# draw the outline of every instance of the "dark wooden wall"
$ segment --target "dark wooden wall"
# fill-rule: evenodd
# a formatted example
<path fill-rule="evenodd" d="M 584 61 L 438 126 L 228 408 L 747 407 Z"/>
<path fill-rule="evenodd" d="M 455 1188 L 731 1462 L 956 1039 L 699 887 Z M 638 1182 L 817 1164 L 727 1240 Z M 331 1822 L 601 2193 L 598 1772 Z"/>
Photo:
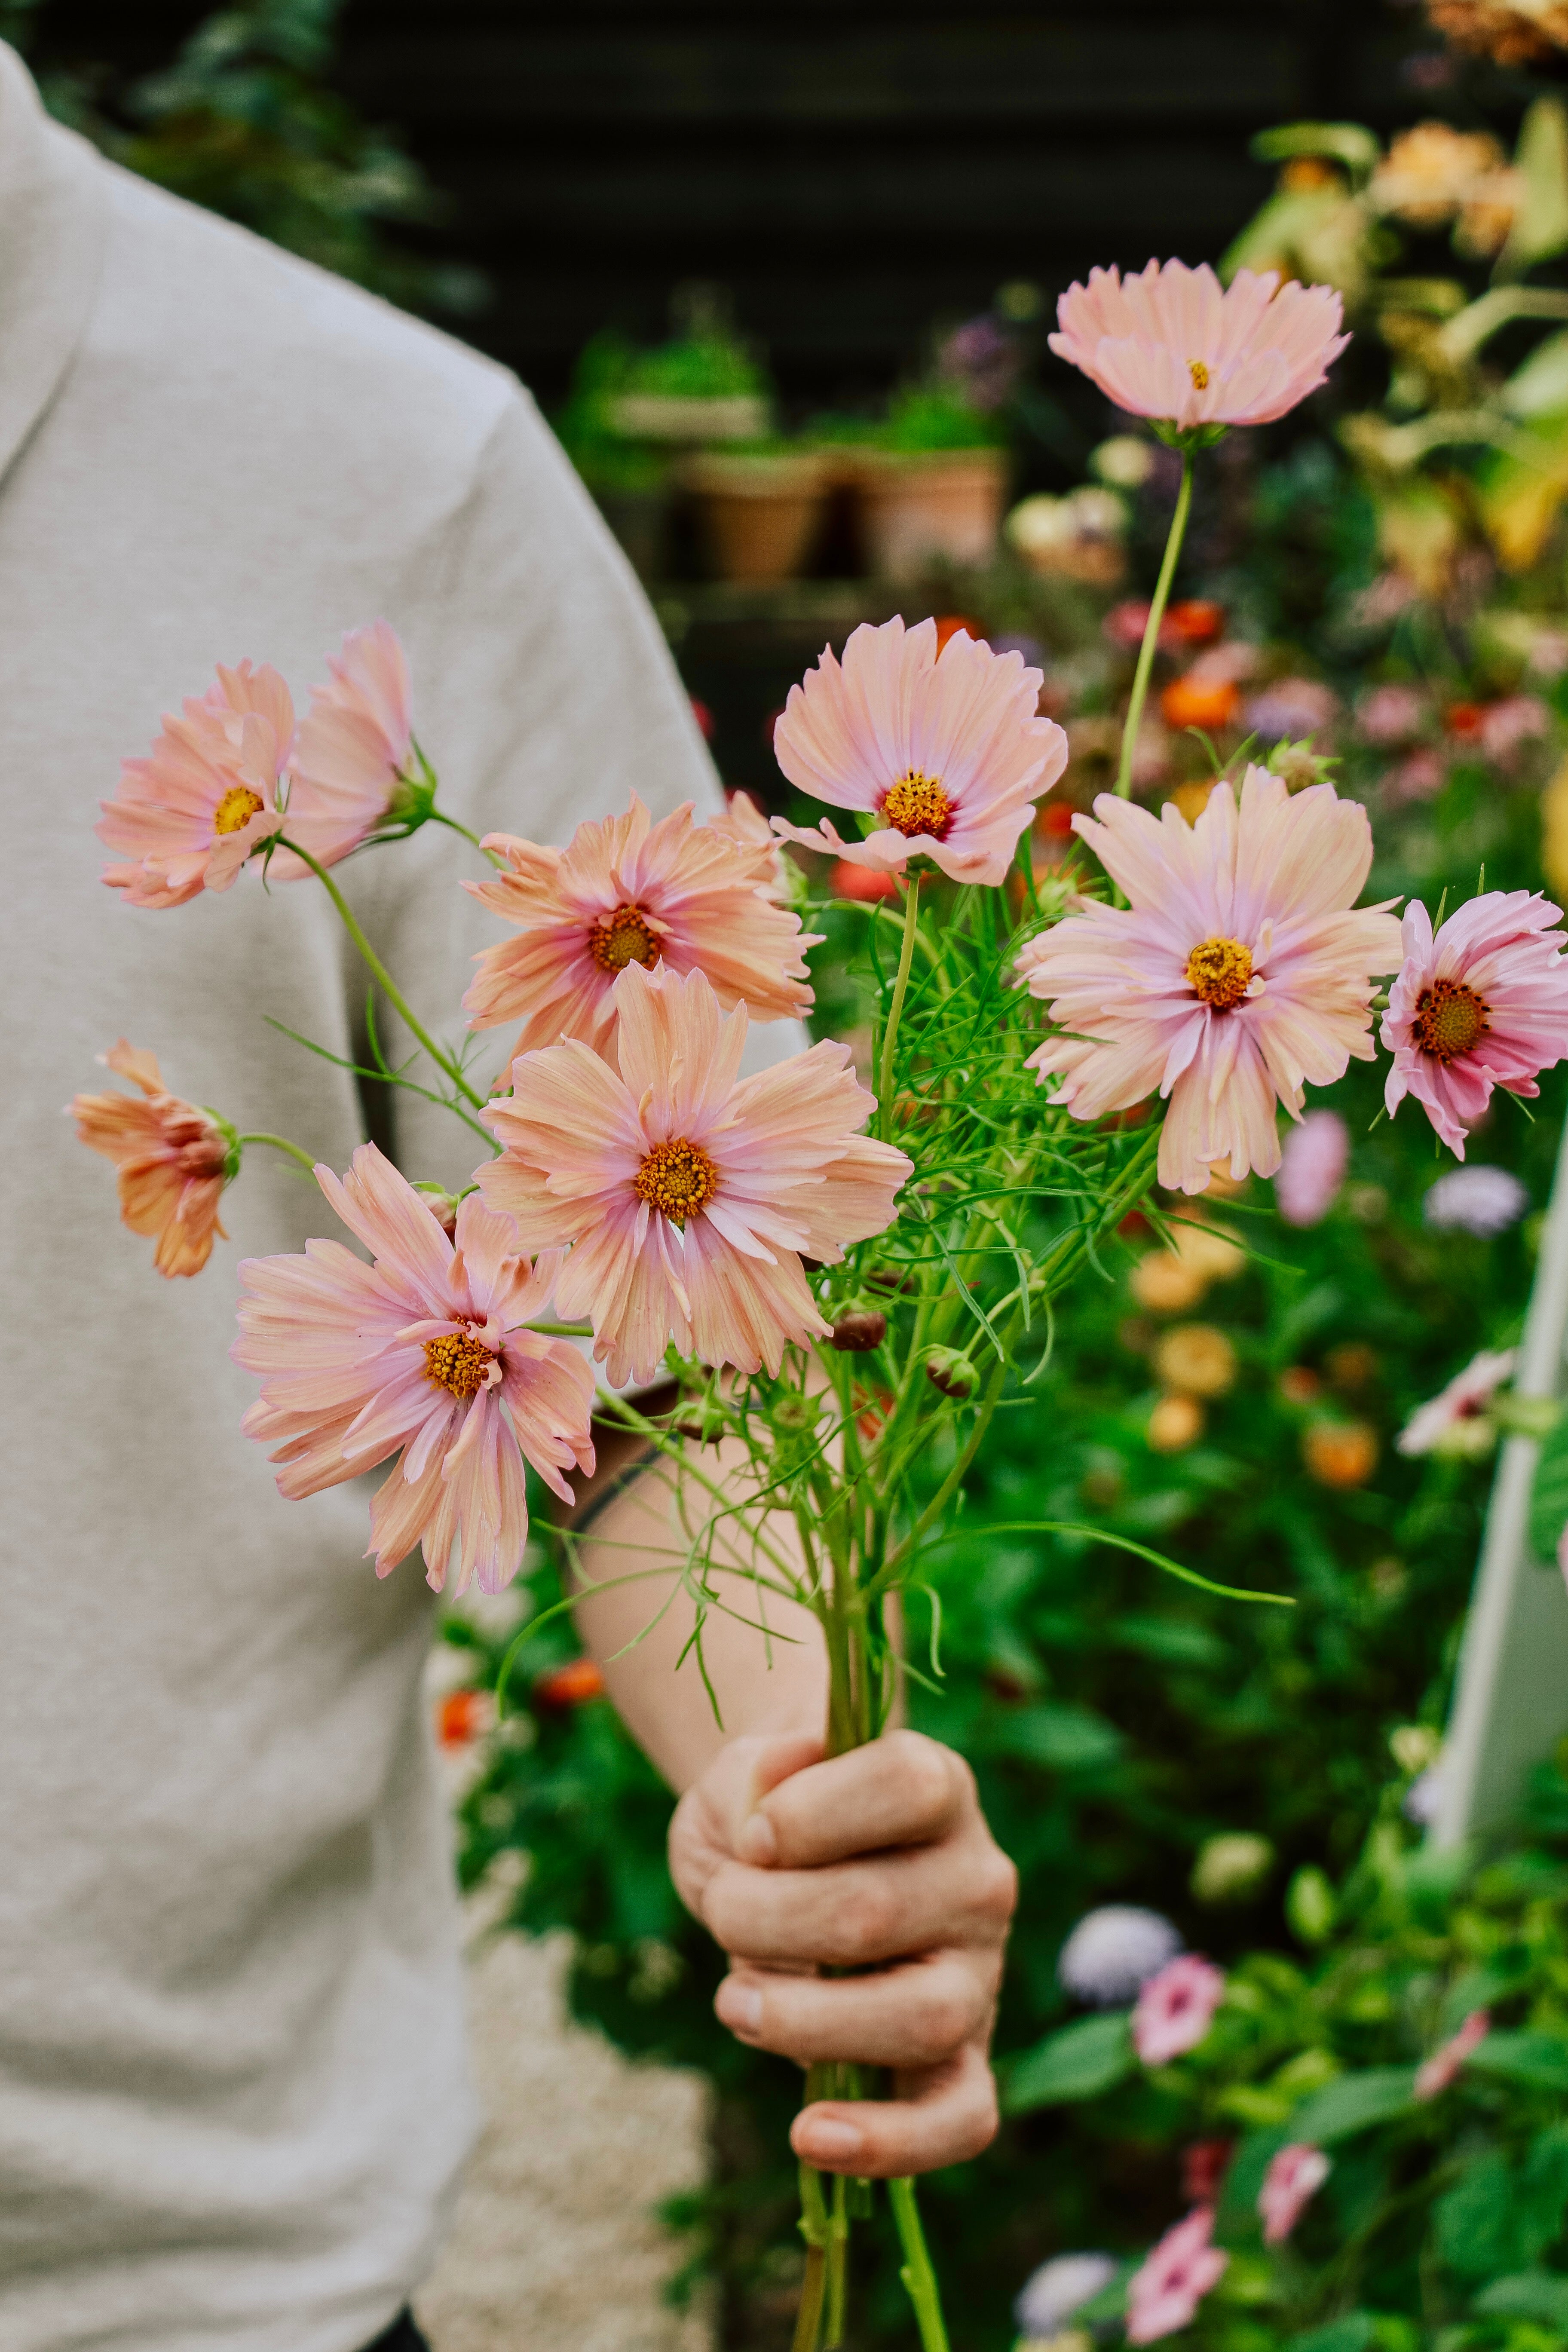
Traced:
<path fill-rule="evenodd" d="M 1393 121 L 1418 104 L 1399 69 L 1411 47 L 1434 47 L 1415 6 L 1364 0 L 1042 0 L 1033 5 L 903 0 L 348 0 L 341 83 L 374 119 L 396 125 L 458 209 L 438 247 L 483 266 L 496 289 L 493 307 L 466 330 L 552 399 L 583 339 L 608 320 L 651 338 L 663 331 L 672 288 L 700 278 L 728 287 L 741 324 L 765 344 L 788 400 L 797 407 L 877 387 L 918 359 L 929 321 L 983 308 L 999 281 L 1026 277 L 1053 292 L 1095 261 L 1215 256 L 1268 184 L 1246 146 L 1258 128 L 1300 115 Z M 139 68 L 159 63 L 204 9 L 164 0 L 51 0 L 44 16 L 50 44 Z"/>

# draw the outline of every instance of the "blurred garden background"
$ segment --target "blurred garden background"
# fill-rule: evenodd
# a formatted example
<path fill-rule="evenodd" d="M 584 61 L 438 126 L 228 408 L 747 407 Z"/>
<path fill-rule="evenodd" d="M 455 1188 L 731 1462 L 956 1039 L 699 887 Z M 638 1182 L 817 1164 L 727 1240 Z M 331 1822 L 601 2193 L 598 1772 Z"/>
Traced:
<path fill-rule="evenodd" d="M 1034 844 L 1042 877 L 1074 856 L 1069 818 L 1110 782 L 1133 659 L 1178 480 L 1176 457 L 1048 353 L 1057 295 L 1090 267 L 1173 255 L 1335 284 L 1355 338 L 1330 386 L 1274 428 L 1231 434 L 1205 467 L 1136 762 L 1135 791 L 1191 820 L 1246 738 L 1370 804 L 1379 845 L 1372 898 L 1568 887 L 1568 15 L 1548 0 L 1017 6 L 647 5 L 279 0 L 214 13 L 156 0 L 0 0 L 52 106 L 127 164 L 422 312 L 519 370 L 646 583 L 728 786 L 788 814 L 770 733 L 790 680 L 860 620 L 931 614 L 1037 660 L 1073 751 Z M 1411 1103 L 1387 1122 L 1371 1073 L 1354 1067 L 1292 1140 L 1280 1180 L 1212 1190 L 1165 1233 L 1136 1218 L 1070 1302 L 1047 1363 L 986 1444 L 973 1499 L 989 1520 L 1086 1519 L 1237 1584 L 1292 1595 L 1293 1611 L 1230 1606 L 1077 1537 L 956 1546 L 932 1579 L 946 1686 L 911 1688 L 912 1719 L 965 1752 L 1024 1884 L 996 2051 L 1009 2120 L 987 2158 L 934 2183 L 926 2207 L 964 2352 L 1116 2336 L 1124 2265 L 1196 2201 L 1216 2201 L 1229 2266 L 1194 2326 L 1205 2352 L 1543 2351 L 1568 2339 L 1568 1782 L 1547 1754 L 1511 1827 L 1445 1855 L 1423 1847 L 1500 1431 L 1519 1422 L 1502 1362 L 1412 1435 L 1412 1416 L 1483 1353 L 1507 1358 L 1523 1326 L 1563 1116 L 1562 1071 L 1527 1112 L 1501 1095 L 1458 1173 Z M 801 2259 L 784 2128 L 798 2084 L 712 2021 L 719 1958 L 679 1910 L 661 1858 L 669 1798 L 626 1738 L 559 1623 L 525 1652 L 500 1723 L 492 1691 L 511 1633 L 559 1588 L 542 1550 L 523 1592 L 450 1619 L 432 1704 L 457 1790 L 463 1874 L 521 1928 L 569 1930 L 572 2006 L 622 2049 L 700 2069 L 712 2084 L 709 2170 L 665 2208 L 679 2273 L 728 2352 L 783 2352 Z M 1229 1975 L 1215 2032 L 1184 2065 L 1136 2067 L 1120 2014 L 1136 1984 L 1058 1967 L 1074 1925 L 1107 1904 L 1152 1909 Z M 1334 2168 L 1289 2246 L 1266 2247 L 1254 2205 L 1263 2168 L 1312 2103 Z M 817 992 L 819 1029 L 855 1040 L 862 1017 L 843 967 L 868 876 L 846 867 Z M 1436 2103 L 1411 2086 L 1434 2038 L 1485 2010 L 1492 2052 Z M 906 2341 L 889 2248 L 852 2317 L 860 2352 Z M 1110 2256 L 1094 2302 L 1019 2292 L 1053 2257 Z M 1568 1487 L 1539 1494 L 1533 1537 L 1549 1566 Z"/>

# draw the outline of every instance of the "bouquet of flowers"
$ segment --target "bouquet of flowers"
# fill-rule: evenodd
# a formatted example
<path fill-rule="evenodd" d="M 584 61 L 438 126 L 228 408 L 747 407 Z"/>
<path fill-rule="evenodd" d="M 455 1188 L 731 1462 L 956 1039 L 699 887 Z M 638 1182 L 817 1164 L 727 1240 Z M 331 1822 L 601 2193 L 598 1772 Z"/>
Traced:
<path fill-rule="evenodd" d="M 940 1676 L 940 1614 L 928 1568 L 960 1520 L 966 1473 L 994 1414 L 1029 1405 L 1065 1289 L 1137 1211 L 1168 1231 L 1172 1198 L 1280 1166 L 1277 1113 L 1371 1055 L 1376 982 L 1387 974 L 1388 1109 L 1413 1091 L 1456 1152 L 1497 1084 L 1523 1095 L 1568 1043 L 1568 975 L 1556 909 L 1527 893 L 1479 895 L 1447 922 L 1355 906 L 1373 858 L 1369 823 L 1299 744 L 1217 783 L 1195 823 L 1132 804 L 1131 759 L 1199 454 L 1232 425 L 1277 417 L 1320 383 L 1341 346 L 1337 296 L 1241 272 L 1230 288 L 1173 262 L 1122 283 L 1113 269 L 1064 296 L 1056 348 L 1182 452 L 1182 489 L 1142 646 L 1117 790 L 1074 824 L 1088 856 L 1036 872 L 1033 820 L 1067 759 L 1062 730 L 1038 712 L 1042 673 L 931 621 L 860 627 L 793 688 L 774 738 L 784 774 L 855 824 L 766 823 L 745 802 L 703 824 L 687 805 L 656 823 L 638 801 L 557 849 L 502 833 L 471 840 L 485 869 L 464 886 L 505 926 L 463 1000 L 470 1031 L 516 1030 L 494 1080 L 425 1023 L 333 879 L 342 859 L 450 818 L 413 729 L 407 666 L 385 623 L 351 632 L 300 720 L 277 672 L 244 662 L 169 719 L 148 758 L 129 761 L 99 831 L 118 861 L 104 877 L 132 906 L 170 909 L 253 872 L 324 888 L 371 976 L 370 1075 L 444 1104 L 485 1152 L 460 1196 L 409 1181 L 370 1142 L 339 1173 L 300 1147 L 171 1096 L 153 1056 L 121 1041 L 105 1058 L 137 1090 L 77 1097 L 80 1137 L 118 1164 L 122 1213 L 167 1276 L 195 1274 L 210 1255 L 222 1193 L 254 1147 L 292 1154 L 369 1259 L 333 1239 L 243 1265 L 237 1359 L 261 1381 L 246 1424 L 297 1500 L 388 1462 L 370 1517 L 379 1575 L 421 1547 L 432 1586 L 501 1591 L 519 1571 L 529 1526 L 525 1463 L 563 1504 L 594 1462 L 592 1416 L 636 1435 L 669 1491 L 670 1557 L 614 1580 L 679 1580 L 690 1604 L 697 1664 L 714 1612 L 775 1639 L 781 1604 L 813 1612 L 828 1656 L 827 1752 L 872 1740 L 894 1719 L 901 1675 Z M 870 878 L 850 904 L 873 1020 L 866 1083 L 836 1042 L 742 1077 L 747 1023 L 807 1012 L 811 855 Z M 871 2185 L 801 2168 L 806 2262 L 796 2352 L 843 2340 L 848 2234 Z M 948 2342 L 910 2180 L 888 2184 L 923 2352 Z M 859 2068 L 813 2066 L 806 2098 L 868 2096 Z M 377 1042 L 376 1003 L 400 1017 L 418 1053 L 395 1066 Z M 909 1654 L 896 1597 L 922 1599 L 928 1636 Z M 1121 1537 L 1101 1536 L 1212 1591 L 1227 1590 Z M 565 1532 L 578 1597 L 595 1585 Z"/>

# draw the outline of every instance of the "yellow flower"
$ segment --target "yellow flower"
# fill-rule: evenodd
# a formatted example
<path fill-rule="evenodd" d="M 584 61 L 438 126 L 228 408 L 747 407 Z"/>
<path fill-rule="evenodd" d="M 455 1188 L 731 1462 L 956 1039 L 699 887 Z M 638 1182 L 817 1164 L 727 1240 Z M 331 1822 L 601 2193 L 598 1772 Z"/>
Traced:
<path fill-rule="evenodd" d="M 1184 1393 L 1167 1393 L 1160 1398 L 1151 1414 L 1146 1432 L 1148 1444 L 1156 1451 L 1170 1453 L 1184 1450 L 1196 1442 L 1204 1431 L 1203 1407 L 1193 1396 Z"/>
<path fill-rule="evenodd" d="M 1193 1323 L 1176 1326 L 1165 1334 L 1153 1356 L 1155 1370 L 1167 1389 L 1191 1397 L 1213 1398 L 1226 1393 L 1235 1383 L 1237 1367 L 1234 1348 L 1225 1333 L 1210 1324 Z"/>
<path fill-rule="evenodd" d="M 1310 1474 L 1320 1483 L 1333 1488 L 1346 1489 L 1363 1485 L 1375 1467 L 1379 1452 L 1377 1434 L 1368 1424 L 1359 1422 L 1321 1421 L 1310 1424 L 1302 1434 L 1303 1457 Z"/>
<path fill-rule="evenodd" d="M 1228 1280 L 1242 1272 L 1246 1255 L 1237 1244 L 1218 1230 L 1184 1220 L 1173 1227 L 1172 1246 L 1146 1255 L 1133 1270 L 1130 1284 L 1136 1302 L 1152 1313 L 1180 1314 L 1199 1303 L 1212 1282 Z"/>

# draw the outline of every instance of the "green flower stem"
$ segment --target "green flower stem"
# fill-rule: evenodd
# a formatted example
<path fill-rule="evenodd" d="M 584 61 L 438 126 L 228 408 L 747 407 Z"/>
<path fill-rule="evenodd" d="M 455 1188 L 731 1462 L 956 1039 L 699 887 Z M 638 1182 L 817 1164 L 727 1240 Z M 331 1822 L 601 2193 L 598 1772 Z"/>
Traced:
<path fill-rule="evenodd" d="M 1116 794 L 1125 798 L 1131 794 L 1134 750 L 1143 711 L 1159 634 L 1188 519 L 1193 487 L 1194 451 L 1188 446 L 1182 450 L 1182 474 L 1178 496 L 1161 568 L 1138 658 L 1123 733 Z"/>
<path fill-rule="evenodd" d="M 487 848 L 482 839 L 455 818 L 437 808 L 432 807 L 429 813 L 430 821 L 437 822 L 458 834 L 479 851 L 494 867 L 503 868 L 507 861 L 501 854 Z"/>
<path fill-rule="evenodd" d="M 258 1131 L 240 1135 L 237 1139 L 241 1146 L 262 1145 L 282 1152 L 296 1160 L 306 1172 L 313 1176 L 316 1163 L 312 1157 L 301 1148 L 286 1139 L 268 1132 Z"/>
<path fill-rule="evenodd" d="M 847 2201 L 848 2183 L 844 2176 L 835 2176 L 828 2227 L 828 2245 L 826 2254 L 826 2325 L 825 2336 L 825 2352 L 833 2352 L 843 2344 L 846 2312 L 849 2226 Z"/>
<path fill-rule="evenodd" d="M 404 996 L 370 942 L 331 875 L 311 854 L 285 835 L 278 835 L 278 846 L 299 857 L 323 885 L 358 952 L 376 983 L 425 1051 L 475 1108 L 484 1108 L 486 1098 L 471 1087 L 455 1059 L 438 1047 L 407 1005 Z"/>
<path fill-rule="evenodd" d="M 829 2222 L 820 2174 L 804 2162 L 798 2168 L 802 2211 L 801 2228 L 807 2246 L 805 2270 L 791 2352 L 818 2352 L 827 2279 Z M 808 2074 L 807 2098 L 812 2096 L 812 2077 L 822 2071 L 814 2067 Z"/>
<path fill-rule="evenodd" d="M 936 2279 L 924 2240 L 912 2179 L 891 2179 L 887 2186 L 905 2259 L 901 2277 L 914 2308 L 922 2352 L 951 2352 Z"/>
<path fill-rule="evenodd" d="M 912 961 L 918 924 L 921 876 L 911 876 L 908 882 L 900 962 L 882 1045 L 878 1086 L 879 1121 L 885 1135 L 890 1128 L 892 1117 L 891 1094 L 895 1048 Z"/>

